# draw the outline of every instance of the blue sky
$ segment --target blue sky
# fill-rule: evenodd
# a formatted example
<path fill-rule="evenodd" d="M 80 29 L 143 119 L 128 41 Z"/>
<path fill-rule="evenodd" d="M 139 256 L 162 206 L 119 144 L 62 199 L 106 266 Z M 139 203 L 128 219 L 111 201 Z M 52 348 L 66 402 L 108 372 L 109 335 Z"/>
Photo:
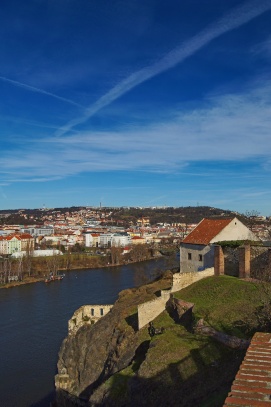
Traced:
<path fill-rule="evenodd" d="M 242 1 L 226 0 L 76 0 L 2 0 L 0 18 L 0 131 L 1 143 L 0 166 L 0 209 L 51 207 L 84 205 L 123 206 L 187 206 L 206 205 L 242 212 L 256 210 L 265 215 L 271 215 L 271 79 L 270 75 L 271 55 L 271 0 Z"/>

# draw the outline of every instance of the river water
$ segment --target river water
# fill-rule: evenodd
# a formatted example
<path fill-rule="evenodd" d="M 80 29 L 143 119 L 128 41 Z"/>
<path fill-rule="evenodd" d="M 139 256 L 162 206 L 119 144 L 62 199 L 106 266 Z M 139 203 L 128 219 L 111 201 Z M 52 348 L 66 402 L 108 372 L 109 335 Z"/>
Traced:
<path fill-rule="evenodd" d="M 134 287 L 143 283 L 142 274 L 147 276 L 157 269 L 163 270 L 167 268 L 165 259 L 161 258 L 157 260 L 111 268 L 69 271 L 63 280 L 47 284 L 41 282 L 0 290 L 0 309 L 1 313 L 0 338 L 0 405 L 4 407 L 48 407 L 54 398 L 54 377 L 56 370 L 59 349 L 62 341 L 67 336 L 67 324 L 76 309 L 85 304 L 111 304 L 115 302 L 121 290 Z"/>

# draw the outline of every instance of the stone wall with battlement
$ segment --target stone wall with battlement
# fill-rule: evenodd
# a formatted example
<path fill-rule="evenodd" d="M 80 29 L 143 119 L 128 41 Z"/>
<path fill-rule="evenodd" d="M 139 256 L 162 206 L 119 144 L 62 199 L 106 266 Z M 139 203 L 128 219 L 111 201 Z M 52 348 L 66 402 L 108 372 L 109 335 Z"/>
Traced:
<path fill-rule="evenodd" d="M 69 334 L 74 333 L 83 325 L 86 324 L 93 324 L 97 322 L 98 320 L 109 312 L 113 306 L 114 305 L 84 305 L 75 311 L 72 317 L 68 322 L 68 330 Z"/>

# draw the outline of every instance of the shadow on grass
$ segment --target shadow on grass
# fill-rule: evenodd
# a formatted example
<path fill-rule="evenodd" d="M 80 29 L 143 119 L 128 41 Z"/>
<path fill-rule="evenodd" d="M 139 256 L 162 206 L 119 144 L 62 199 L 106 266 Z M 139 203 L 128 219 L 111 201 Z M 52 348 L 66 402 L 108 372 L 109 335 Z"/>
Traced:
<path fill-rule="evenodd" d="M 72 398 L 67 406 L 85 406 L 123 407 L 127 406 L 132 407 L 172 406 L 185 407 L 222 407 L 225 399 L 245 354 L 245 351 L 230 350 L 210 340 L 197 349 L 191 349 L 187 355 L 177 362 L 169 363 L 167 367 L 151 377 L 144 376 L 140 368 L 150 347 L 151 341 L 146 340 L 137 348 L 134 359 L 131 363 L 132 373 L 119 372 L 111 377 L 110 386 L 104 391 L 102 401 L 97 404 L 83 400 L 84 396 L 90 397 L 92 391 L 103 382 L 102 373 L 97 381 L 80 394 L 80 398 Z"/>
<path fill-rule="evenodd" d="M 137 332 L 138 330 L 138 314 L 137 312 L 125 318 L 126 323 L 133 328 L 134 332 Z"/>
<path fill-rule="evenodd" d="M 103 401 L 103 406 L 114 407 L 123 406 L 138 407 L 166 406 L 191 407 L 222 407 L 241 362 L 244 356 L 244 352 L 239 352 L 233 351 L 227 352 L 227 356 L 221 354 L 221 347 L 217 346 L 216 350 L 220 356 L 214 363 L 206 363 L 206 357 L 204 357 L 204 352 L 208 352 L 208 345 L 199 350 L 192 349 L 189 355 L 178 362 L 169 364 L 168 367 L 155 376 L 150 378 L 144 378 L 140 375 L 136 374 L 121 383 L 113 378 L 110 389 Z M 186 374 L 186 366 L 191 365 L 191 362 L 194 366 L 194 374 Z"/>

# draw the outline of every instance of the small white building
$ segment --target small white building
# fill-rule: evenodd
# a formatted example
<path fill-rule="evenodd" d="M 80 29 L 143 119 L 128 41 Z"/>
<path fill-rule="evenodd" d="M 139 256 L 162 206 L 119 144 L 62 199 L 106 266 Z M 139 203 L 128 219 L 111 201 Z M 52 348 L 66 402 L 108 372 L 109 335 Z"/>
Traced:
<path fill-rule="evenodd" d="M 100 235 L 100 246 L 101 248 L 106 247 L 110 247 L 111 245 L 112 239 L 114 234 L 112 233 L 105 233 Z"/>
<path fill-rule="evenodd" d="M 120 247 L 130 246 L 131 244 L 131 236 L 127 233 L 115 233 L 112 237 L 111 246 L 122 246 Z"/>
<path fill-rule="evenodd" d="M 99 247 L 100 243 L 100 234 L 91 232 L 85 232 L 83 233 L 84 237 L 84 242 L 86 247 Z"/>
<path fill-rule="evenodd" d="M 231 241 L 261 241 L 254 233 L 235 217 L 230 219 L 204 219 L 198 224 L 196 228 L 185 237 L 180 246 L 180 272 L 196 271 L 200 271 L 214 266 L 214 244 L 218 242 Z"/>

